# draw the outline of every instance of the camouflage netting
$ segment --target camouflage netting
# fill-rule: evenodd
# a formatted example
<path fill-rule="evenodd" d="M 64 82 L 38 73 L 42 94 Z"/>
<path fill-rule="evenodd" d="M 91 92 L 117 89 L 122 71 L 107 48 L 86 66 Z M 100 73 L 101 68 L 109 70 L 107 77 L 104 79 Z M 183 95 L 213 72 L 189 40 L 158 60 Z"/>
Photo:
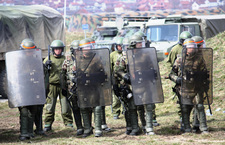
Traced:
<path fill-rule="evenodd" d="M 2 55 L 6 52 L 14 50 L 18 50 L 20 45 L 21 41 L 26 38 L 30 38 L 34 40 L 35 44 L 40 48 L 46 52 L 49 44 L 56 39 L 64 40 L 64 24 L 62 15 L 57 11 L 53 9 L 46 6 L 38 5 L 31 6 L 0 6 L 0 32 L 1 30 L 0 37 L 0 60 L 4 59 Z M 47 55 L 44 53 L 43 57 Z"/>
<path fill-rule="evenodd" d="M 89 32 L 93 32 L 97 26 L 98 25 L 102 25 L 103 21 L 108 19 L 105 17 L 115 17 L 118 15 L 122 17 L 132 17 L 136 16 L 153 17 L 165 17 L 169 15 L 173 15 L 190 16 L 194 16 L 213 15 L 224 14 L 225 14 L 225 13 L 222 9 L 214 8 L 216 9 L 197 10 L 193 10 L 175 11 L 157 11 L 151 12 L 153 11 L 135 12 L 131 11 L 123 13 L 106 13 L 86 14 L 76 14 L 71 17 L 69 22 L 68 29 L 70 31 L 83 31 L 82 28 L 82 24 L 88 24 L 89 26 Z M 221 21 L 225 21 L 223 20 L 222 19 L 219 23 L 214 17 L 214 21 L 209 20 L 201 20 L 202 24 L 206 30 L 207 31 L 206 33 L 208 34 L 202 35 L 207 36 L 204 38 L 209 38 L 220 32 L 225 30 L 225 26 L 221 26 Z M 207 19 L 207 17 L 204 17 L 204 19 Z M 217 30 L 217 24 L 219 28 Z M 220 20 L 221 18 L 216 17 Z M 223 16 L 225 19 L 224 15 Z"/>

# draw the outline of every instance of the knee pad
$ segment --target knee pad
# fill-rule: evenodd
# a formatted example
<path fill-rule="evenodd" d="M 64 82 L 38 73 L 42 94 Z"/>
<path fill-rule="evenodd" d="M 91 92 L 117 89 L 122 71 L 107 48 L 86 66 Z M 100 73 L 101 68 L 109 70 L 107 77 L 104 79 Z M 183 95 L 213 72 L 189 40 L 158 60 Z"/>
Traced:
<path fill-rule="evenodd" d="M 102 111 L 102 107 L 101 106 L 97 106 L 96 108 L 95 106 L 95 112 L 101 112 Z"/>

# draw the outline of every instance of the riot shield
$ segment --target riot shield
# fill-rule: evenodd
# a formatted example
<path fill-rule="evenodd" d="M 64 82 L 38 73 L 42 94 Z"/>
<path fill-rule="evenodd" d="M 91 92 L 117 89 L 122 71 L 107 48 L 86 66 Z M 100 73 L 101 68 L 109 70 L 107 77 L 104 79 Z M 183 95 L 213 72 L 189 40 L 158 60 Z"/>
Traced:
<path fill-rule="evenodd" d="M 155 48 L 151 47 L 152 48 L 139 48 L 127 50 L 127 56 L 128 60 L 130 77 L 131 81 L 133 95 L 135 104 L 138 105 L 148 104 L 153 103 L 160 103 L 164 102 L 164 98 L 163 93 L 161 79 L 158 65 L 156 52 Z"/>
<path fill-rule="evenodd" d="M 11 108 L 23 106 L 38 105 L 42 105 L 44 104 L 46 99 L 45 94 L 44 75 L 41 51 L 40 49 L 31 49 L 29 50 L 22 50 L 14 51 L 6 53 L 6 60 L 7 82 L 7 90 L 8 94 L 9 106 Z"/>
<path fill-rule="evenodd" d="M 191 55 L 187 55 L 187 50 L 183 48 L 182 55 L 182 59 L 181 68 L 183 68 L 181 72 L 182 81 L 181 84 L 181 103 L 190 105 L 201 104 L 208 105 L 212 104 L 213 100 L 213 92 L 212 85 L 213 76 L 212 78 L 213 64 L 213 50 L 210 48 L 199 48 L 195 54 Z"/>
<path fill-rule="evenodd" d="M 111 88 L 111 74 L 110 67 L 109 54 L 109 50 L 106 48 L 102 48 L 100 49 L 78 50 L 75 55 L 76 59 L 77 77 L 77 89 L 78 101 L 79 107 L 83 108 L 100 106 L 104 106 L 111 105 L 112 101 Z"/>

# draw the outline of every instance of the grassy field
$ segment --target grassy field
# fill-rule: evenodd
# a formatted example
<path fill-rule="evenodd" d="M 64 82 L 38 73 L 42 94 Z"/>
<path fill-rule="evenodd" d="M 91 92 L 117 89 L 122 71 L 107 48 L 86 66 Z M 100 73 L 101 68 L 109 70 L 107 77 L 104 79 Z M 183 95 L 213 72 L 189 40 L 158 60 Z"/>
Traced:
<path fill-rule="evenodd" d="M 156 135 L 152 136 L 147 136 L 143 134 L 138 136 L 131 136 L 125 135 L 125 124 L 124 117 L 122 114 L 119 120 L 113 120 L 113 118 L 110 105 L 106 107 L 106 117 L 108 126 L 112 128 L 112 132 L 104 133 L 103 137 L 97 138 L 93 136 L 93 135 L 87 138 L 80 138 L 76 136 L 76 131 L 64 126 L 61 117 L 60 104 L 58 103 L 52 132 L 47 133 L 47 137 L 38 136 L 32 139 L 29 143 L 36 144 L 73 144 L 86 145 L 105 144 L 103 145 L 113 144 L 117 145 L 132 144 L 138 145 L 143 144 L 191 144 L 195 145 L 206 144 L 225 145 L 225 113 L 222 111 L 225 111 L 225 75 L 224 71 L 225 67 L 225 33 L 222 33 L 206 41 L 208 47 L 212 47 L 214 51 L 213 91 L 214 95 L 213 103 L 211 106 L 213 114 L 212 116 L 207 116 L 207 122 L 210 133 L 208 134 L 191 133 L 187 134 L 182 134 L 179 129 L 179 117 L 177 113 L 178 109 L 178 105 L 176 103 L 176 99 L 173 100 L 174 93 L 173 95 L 171 88 L 174 84 L 170 81 L 163 78 L 167 76 L 169 71 L 169 67 L 165 61 L 159 62 L 160 71 L 162 78 L 164 97 L 164 103 L 158 104 L 156 108 L 157 120 L 160 124 L 160 126 L 154 128 Z M 7 102 L 3 103 L 0 103 L 0 144 L 24 144 L 28 142 L 21 142 L 18 140 L 19 132 L 19 114 L 18 109 L 10 109 Z M 83 34 L 77 33 L 67 33 L 66 38 L 67 38 L 66 42 L 67 46 L 74 40 L 83 38 Z M 209 106 L 205 106 L 205 110 L 207 110 Z"/>

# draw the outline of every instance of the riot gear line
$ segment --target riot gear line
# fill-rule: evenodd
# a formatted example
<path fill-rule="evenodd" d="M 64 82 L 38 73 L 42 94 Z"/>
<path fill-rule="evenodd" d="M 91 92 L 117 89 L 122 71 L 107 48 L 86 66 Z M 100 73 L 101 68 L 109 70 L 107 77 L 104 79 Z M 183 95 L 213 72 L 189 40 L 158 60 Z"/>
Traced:
<path fill-rule="evenodd" d="M 157 58 L 157 53 L 155 48 L 150 46 L 150 42 L 147 42 L 146 37 L 143 32 L 139 31 L 127 38 L 117 37 L 113 40 L 116 50 L 110 53 L 109 48 L 95 48 L 95 42 L 92 38 L 88 38 L 72 41 L 69 48 L 64 55 L 65 44 L 60 40 L 56 40 L 52 41 L 48 48 L 48 55 L 42 62 L 41 53 L 35 44 L 31 39 L 24 39 L 20 45 L 20 50 L 13 52 L 8 52 L 6 55 L 7 75 L 9 92 L 9 106 L 12 108 L 18 107 L 20 114 L 20 134 L 19 138 L 21 141 L 28 140 L 34 137 L 34 134 L 46 136 L 45 133 L 53 130 L 53 123 L 55 119 L 55 109 L 58 95 L 60 101 L 63 123 L 65 127 L 74 130 L 73 123 L 73 118 L 76 126 L 76 135 L 85 138 L 93 134 L 96 137 L 101 137 L 107 132 L 111 131 L 106 122 L 105 106 L 112 105 L 112 114 L 115 121 L 119 120 L 122 113 L 124 115 L 126 126 L 126 135 L 136 136 L 143 133 L 146 135 L 155 135 L 154 128 L 160 124 L 156 121 L 155 104 L 164 102 L 164 96 Z M 171 54 L 168 59 L 172 67 L 171 71 L 168 78 L 176 84 L 173 88 L 173 92 L 177 95 L 180 108 L 181 124 L 181 130 L 185 133 L 201 131 L 203 133 L 208 133 L 207 121 L 204 109 L 204 105 L 208 105 L 211 113 L 212 96 L 212 49 L 205 47 L 205 43 L 202 37 L 198 36 L 194 36 L 189 32 L 185 31 L 181 33 L 179 44 L 172 49 Z M 19 80 L 19 84 L 21 84 L 28 88 L 26 90 L 19 86 L 15 86 L 14 80 Z M 44 130 L 42 122 L 43 107 L 45 103 L 45 107 Z M 191 128 L 190 119 L 191 110 L 193 110 L 193 123 Z M 13 65 L 12 56 L 18 61 Z M 17 56 L 23 56 L 25 59 L 18 59 Z M 19 93 L 14 89 L 19 87 Z M 141 122 L 141 128 L 138 122 L 139 118 Z M 24 66 L 19 68 L 19 63 Z M 33 124 L 37 126 L 33 130 Z M 91 125 L 93 121 L 95 126 Z"/>

